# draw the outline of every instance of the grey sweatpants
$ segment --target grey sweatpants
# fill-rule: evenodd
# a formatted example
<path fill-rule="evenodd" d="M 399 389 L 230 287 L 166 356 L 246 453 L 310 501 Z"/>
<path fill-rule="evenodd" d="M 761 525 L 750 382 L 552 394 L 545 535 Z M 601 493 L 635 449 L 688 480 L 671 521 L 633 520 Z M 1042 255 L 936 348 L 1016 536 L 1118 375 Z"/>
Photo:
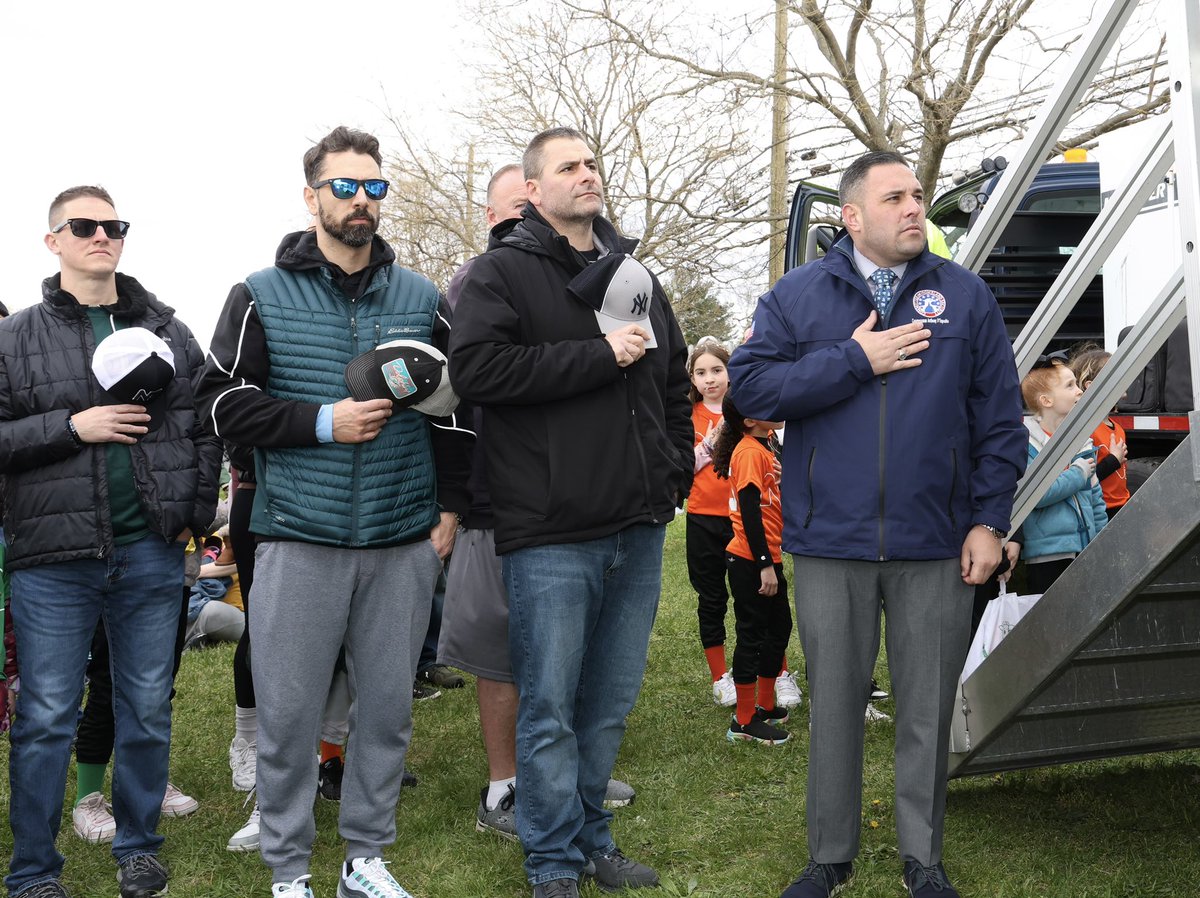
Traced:
<path fill-rule="evenodd" d="M 426 632 L 435 580 L 442 566 L 428 539 L 416 543 L 381 549 L 346 549 L 283 541 L 260 543 L 255 555 L 254 612 L 250 617 L 253 673 L 258 706 L 257 795 L 261 817 L 260 853 L 278 881 L 289 881 L 307 873 L 315 831 L 313 807 L 317 786 L 317 746 L 323 708 L 340 648 L 344 641 L 352 703 L 338 831 L 346 843 L 346 858 L 382 856 L 382 848 L 395 842 L 395 812 L 412 725 L 411 694 L 420 648 Z"/>

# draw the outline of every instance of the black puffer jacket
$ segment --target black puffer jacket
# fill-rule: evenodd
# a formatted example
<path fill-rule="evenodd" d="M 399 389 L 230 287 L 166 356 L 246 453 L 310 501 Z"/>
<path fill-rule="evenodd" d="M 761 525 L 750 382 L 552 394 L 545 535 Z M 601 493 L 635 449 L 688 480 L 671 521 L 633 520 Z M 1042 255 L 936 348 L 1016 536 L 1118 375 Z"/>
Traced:
<path fill-rule="evenodd" d="M 106 556 L 113 548 L 104 443 L 77 447 L 67 428 L 68 416 L 96 405 L 100 388 L 90 370 L 95 344 L 86 309 L 69 293 L 61 289 L 58 275 L 43 282 L 43 302 L 0 321 L 0 470 L 4 476 L 4 527 L 9 569 Z M 202 534 L 214 517 L 222 450 L 218 438 L 203 429 L 195 410 L 193 391 L 203 365 L 203 354 L 187 327 L 174 318 L 173 310 L 145 291 L 135 279 L 117 273 L 118 303 L 105 309 L 127 325 L 151 329 L 172 348 L 177 373 L 168 391 L 168 408 L 161 426 L 130 447 L 136 489 L 152 531 L 170 541 L 187 528 Z"/>
<path fill-rule="evenodd" d="M 658 344 L 631 366 L 620 368 L 591 308 L 566 292 L 567 285 L 588 263 L 529 205 L 522 220 L 499 240 L 500 245 L 474 260 L 461 288 L 450 344 L 449 373 L 458 395 L 483 407 L 488 482 L 491 490 L 497 551 L 501 553 L 526 546 L 584 541 L 610 535 L 636 523 L 668 522 L 690 488 L 694 461 L 685 341 L 661 286 L 655 279 L 650 318 Z M 598 217 L 592 225 L 602 245 L 614 251 L 631 252 L 637 242 L 620 237 L 610 223 Z"/>

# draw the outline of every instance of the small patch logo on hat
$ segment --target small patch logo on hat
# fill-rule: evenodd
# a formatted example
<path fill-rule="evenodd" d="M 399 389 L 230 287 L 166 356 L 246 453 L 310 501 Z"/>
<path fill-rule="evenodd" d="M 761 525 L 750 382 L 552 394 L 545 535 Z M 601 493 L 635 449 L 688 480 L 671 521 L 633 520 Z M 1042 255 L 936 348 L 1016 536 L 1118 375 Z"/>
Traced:
<path fill-rule="evenodd" d="M 416 392 L 417 388 L 403 359 L 395 359 L 381 366 L 381 370 L 388 388 L 396 398 L 404 398 Z"/>
<path fill-rule="evenodd" d="M 943 294 L 934 290 L 921 290 L 916 292 L 913 298 L 913 305 L 916 312 L 927 318 L 934 318 L 940 316 L 946 310 L 946 300 Z"/>

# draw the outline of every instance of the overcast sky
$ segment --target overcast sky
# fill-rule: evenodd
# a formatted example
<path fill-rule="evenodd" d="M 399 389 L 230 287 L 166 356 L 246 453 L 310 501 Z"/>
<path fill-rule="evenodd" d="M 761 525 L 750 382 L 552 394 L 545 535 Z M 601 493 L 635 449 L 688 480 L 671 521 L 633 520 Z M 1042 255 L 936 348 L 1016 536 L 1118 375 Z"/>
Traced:
<path fill-rule="evenodd" d="M 0 32 L 7 41 L 0 59 L 0 117 L 5 129 L 8 213 L 0 217 L 6 274 L 0 296 L 11 311 L 40 301 L 40 281 L 57 271 L 57 260 L 43 245 L 48 204 L 68 185 L 101 184 L 113 194 L 119 215 L 133 224 L 120 267 L 174 308 L 206 347 L 230 287 L 272 261 L 281 236 L 309 224 L 302 195 L 301 155 L 322 135 L 339 123 L 376 132 L 388 152 L 395 144 L 383 107 L 423 130 L 421 143 L 437 145 L 456 125 L 449 114 L 471 97 L 471 63 L 488 37 L 461 15 L 475 0 L 429 0 L 419 3 L 360 0 L 346 7 L 309 0 L 211 0 L 193 5 L 131 0 L 100 4 L 90 0 L 0 0 Z M 686 0 L 679 14 L 701 21 L 714 13 L 725 24 L 770 6 L 765 0 Z M 1019 41 L 992 69 L 1031 64 Z M 1051 0 L 1040 0 L 1039 11 L 1071 18 Z M 504 15 L 530 15 L 530 10 L 508 6 Z M 652 0 L 660 12 L 679 0 Z M 1050 33 L 1074 30 L 1058 19 Z"/>
<path fill-rule="evenodd" d="M 283 233 L 306 227 L 301 156 L 314 141 L 339 123 L 374 131 L 386 142 L 382 106 L 438 127 L 439 112 L 467 90 L 463 63 L 471 51 L 457 16 L 458 0 L 403 4 L 363 0 L 345 7 L 306 0 L 211 0 L 198 4 L 9 0 L 0 4 L 0 30 L 7 46 L 0 56 L 0 114 L 5 127 L 8 212 L 0 218 L 5 275 L 0 297 L 11 311 L 40 301 L 41 280 L 57 271 L 57 260 L 43 245 L 49 203 L 62 188 L 79 184 L 101 184 L 113 194 L 119 216 L 132 223 L 120 268 L 174 308 L 206 347 L 229 288 L 254 270 L 269 266 Z"/>

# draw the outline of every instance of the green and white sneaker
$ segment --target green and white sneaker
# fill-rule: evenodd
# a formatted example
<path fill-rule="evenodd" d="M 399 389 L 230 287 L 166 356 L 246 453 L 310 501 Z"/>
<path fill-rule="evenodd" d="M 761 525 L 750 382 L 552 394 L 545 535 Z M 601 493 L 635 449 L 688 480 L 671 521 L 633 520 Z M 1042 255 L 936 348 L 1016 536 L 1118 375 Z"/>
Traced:
<path fill-rule="evenodd" d="M 379 856 L 370 858 L 355 858 L 344 863 L 337 893 L 338 898 L 414 898 L 391 875 L 386 868 L 386 863 Z"/>
<path fill-rule="evenodd" d="M 315 898 L 308 884 L 311 875 L 305 874 L 289 882 L 277 882 L 272 885 L 272 898 Z"/>

